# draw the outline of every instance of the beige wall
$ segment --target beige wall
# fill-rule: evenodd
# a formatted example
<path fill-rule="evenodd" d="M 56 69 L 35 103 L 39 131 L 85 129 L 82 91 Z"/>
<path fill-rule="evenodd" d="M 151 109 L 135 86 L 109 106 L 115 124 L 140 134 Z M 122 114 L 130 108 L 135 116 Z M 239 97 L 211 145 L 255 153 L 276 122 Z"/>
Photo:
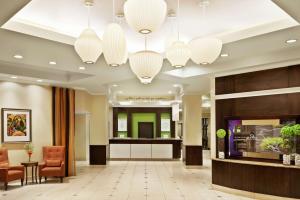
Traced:
<path fill-rule="evenodd" d="M 75 160 L 78 161 L 85 161 L 87 160 L 86 155 L 86 148 L 87 140 L 86 142 L 87 131 L 86 114 L 76 114 L 75 117 L 75 148 Z"/>
<path fill-rule="evenodd" d="M 183 144 L 186 145 L 202 145 L 202 104 L 202 100 L 201 95 L 184 95 L 183 98 Z"/>
<path fill-rule="evenodd" d="M 76 90 L 75 97 L 75 109 L 76 113 L 90 113 L 90 144 L 93 145 L 107 145 L 108 143 L 108 110 L 109 108 L 107 98 L 105 95 L 91 95 L 88 93 L 84 91 Z"/>
<path fill-rule="evenodd" d="M 34 152 L 32 156 L 32 160 L 41 161 L 42 159 L 42 146 L 51 145 L 52 143 L 52 92 L 51 87 L 32 85 L 21 84 L 9 82 L 0 82 L 0 108 L 9 108 L 28 109 L 32 109 L 32 142 L 34 146 Z M 23 161 L 27 161 L 28 158 L 26 153 L 23 148 L 25 144 L 1 144 L 9 149 L 9 157 L 11 164 L 18 164 Z"/>

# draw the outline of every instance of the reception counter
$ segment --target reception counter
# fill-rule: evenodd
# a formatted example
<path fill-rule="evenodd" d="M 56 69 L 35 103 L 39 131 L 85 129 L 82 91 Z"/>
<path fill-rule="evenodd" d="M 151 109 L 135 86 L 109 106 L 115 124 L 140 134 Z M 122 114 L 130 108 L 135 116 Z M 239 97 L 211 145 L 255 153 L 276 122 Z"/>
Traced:
<path fill-rule="evenodd" d="M 110 159 L 143 159 L 147 160 L 156 159 L 166 159 L 170 160 L 175 159 L 180 159 L 181 155 L 181 147 L 182 139 L 164 139 L 160 138 L 154 139 L 142 139 L 120 138 L 114 138 L 109 140 L 109 151 Z"/>
<path fill-rule="evenodd" d="M 212 159 L 212 181 L 213 185 L 221 186 L 238 190 L 240 190 L 258 194 L 262 194 L 293 198 L 300 198 L 300 168 L 295 166 L 289 166 L 281 164 L 275 163 L 269 163 L 252 161 L 248 161 L 225 159 Z"/>

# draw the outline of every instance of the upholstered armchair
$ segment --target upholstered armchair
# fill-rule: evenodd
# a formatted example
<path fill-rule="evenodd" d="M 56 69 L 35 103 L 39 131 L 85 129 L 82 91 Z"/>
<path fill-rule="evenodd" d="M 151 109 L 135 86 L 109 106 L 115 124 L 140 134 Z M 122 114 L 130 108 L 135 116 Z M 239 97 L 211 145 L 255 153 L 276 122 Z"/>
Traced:
<path fill-rule="evenodd" d="M 43 176 L 44 177 L 46 182 L 48 176 L 49 177 L 56 177 L 60 178 L 60 181 L 63 182 L 63 178 L 65 177 L 65 147 L 63 146 L 46 146 L 48 147 L 43 147 L 43 161 L 39 166 L 39 180 L 40 184 Z"/>
<path fill-rule="evenodd" d="M 4 182 L 4 187 L 6 191 L 8 187 L 8 182 L 14 181 L 17 180 L 21 180 L 21 184 L 23 187 L 24 173 L 24 166 L 11 166 L 9 165 L 8 152 L 6 148 L 0 148 L 0 182 Z"/>

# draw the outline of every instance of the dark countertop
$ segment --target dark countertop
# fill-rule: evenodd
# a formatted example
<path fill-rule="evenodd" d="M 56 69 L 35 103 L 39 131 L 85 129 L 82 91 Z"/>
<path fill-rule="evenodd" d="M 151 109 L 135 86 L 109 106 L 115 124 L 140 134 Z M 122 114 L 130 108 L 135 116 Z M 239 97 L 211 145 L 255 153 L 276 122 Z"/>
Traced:
<path fill-rule="evenodd" d="M 109 139 L 109 143 L 112 144 L 168 144 L 181 143 L 182 141 L 182 139 L 176 138 L 155 138 L 151 139 L 147 138 L 111 138 L 113 139 Z"/>

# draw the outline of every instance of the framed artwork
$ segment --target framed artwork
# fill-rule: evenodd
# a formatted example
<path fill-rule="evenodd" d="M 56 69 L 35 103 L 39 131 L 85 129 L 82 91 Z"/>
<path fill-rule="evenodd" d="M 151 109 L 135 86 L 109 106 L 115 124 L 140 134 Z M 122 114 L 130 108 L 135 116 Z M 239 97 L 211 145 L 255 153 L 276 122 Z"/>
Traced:
<path fill-rule="evenodd" d="M 27 109 L 18 109 L 2 108 L 1 112 L 1 116 L 2 138 L 2 143 L 10 143 L 27 142 L 31 142 L 32 137 L 31 133 L 32 129 L 31 124 L 31 110 Z"/>
<path fill-rule="evenodd" d="M 125 118 L 120 118 L 122 119 L 118 119 L 118 131 L 127 131 L 127 119 Z"/>
<path fill-rule="evenodd" d="M 161 119 L 161 131 L 165 132 L 169 132 L 170 130 L 171 125 L 170 124 L 170 119 Z"/>

